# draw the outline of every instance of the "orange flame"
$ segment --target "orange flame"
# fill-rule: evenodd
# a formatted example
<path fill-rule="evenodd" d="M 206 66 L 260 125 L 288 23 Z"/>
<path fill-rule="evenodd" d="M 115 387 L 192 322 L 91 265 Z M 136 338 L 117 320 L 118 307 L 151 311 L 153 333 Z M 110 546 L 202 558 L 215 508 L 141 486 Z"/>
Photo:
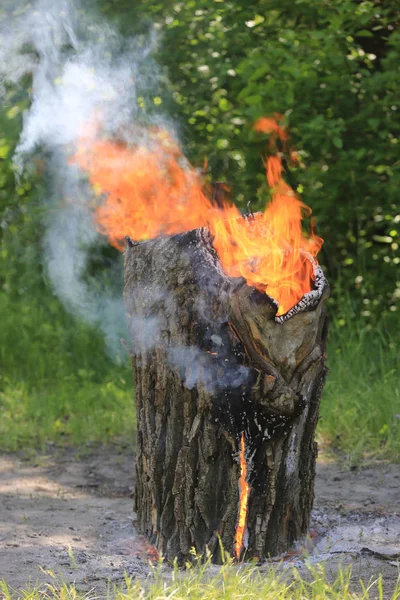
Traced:
<path fill-rule="evenodd" d="M 239 501 L 239 515 L 235 538 L 235 557 L 239 560 L 243 546 L 247 515 L 248 502 L 250 490 L 250 486 L 246 480 L 247 476 L 247 465 L 245 455 L 245 446 L 244 431 L 242 434 L 240 446 L 240 464 L 241 474 L 239 482 L 239 492 L 240 496 Z"/>
<path fill-rule="evenodd" d="M 75 159 L 81 167 L 89 173 L 89 179 L 97 193 L 106 195 L 106 200 L 96 211 L 96 220 L 101 232 L 108 235 L 111 243 L 119 249 L 124 250 L 122 241 L 127 234 L 136 240 L 150 239 L 161 234 L 172 234 L 200 227 L 205 225 L 205 214 L 213 212 L 212 204 L 203 191 L 200 179 L 196 171 L 185 163 L 184 157 L 176 143 L 167 132 L 155 129 L 149 132 L 148 145 L 130 148 L 125 145 L 105 140 L 93 140 L 91 136 L 82 137 Z"/>
<path fill-rule="evenodd" d="M 129 235 L 136 240 L 148 239 L 163 234 L 174 234 L 207 225 L 214 237 L 213 243 L 226 273 L 230 276 L 243 276 L 248 283 L 264 291 L 279 303 L 278 314 L 283 314 L 298 302 L 312 287 L 313 268 L 304 251 L 315 257 L 323 241 L 314 235 L 306 236 L 302 229 L 302 218 L 312 213 L 283 179 L 283 167 L 281 155 L 276 152 L 266 159 L 266 177 L 272 192 L 272 199 L 263 213 L 244 219 L 237 207 L 220 198 L 217 204 L 207 195 L 199 173 L 188 164 L 177 143 L 169 133 L 155 127 L 142 133 L 143 143 L 130 147 L 125 144 L 99 139 L 94 129 L 82 137 L 74 159 L 89 175 L 90 181 L 100 198 L 95 217 L 99 230 L 107 235 L 114 246 L 122 250 L 124 236 Z M 279 123 L 280 115 L 275 118 L 260 118 L 254 127 L 257 131 L 269 134 L 271 152 L 275 150 L 277 141 L 286 149 L 287 132 Z"/>

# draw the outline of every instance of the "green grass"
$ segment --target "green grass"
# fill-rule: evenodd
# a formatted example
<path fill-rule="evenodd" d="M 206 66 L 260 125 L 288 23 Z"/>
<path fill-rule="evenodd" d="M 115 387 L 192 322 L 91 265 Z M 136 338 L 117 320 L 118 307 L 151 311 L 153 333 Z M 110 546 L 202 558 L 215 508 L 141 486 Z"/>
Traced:
<path fill-rule="evenodd" d="M 351 575 L 351 569 L 339 570 L 334 579 L 328 578 L 323 564 L 309 567 L 301 572 L 296 569 L 279 574 L 276 568 L 261 569 L 250 565 L 244 565 L 234 568 L 229 558 L 222 567 L 210 570 L 209 565 L 193 567 L 185 571 L 173 570 L 172 577 L 167 579 L 160 569 L 154 568 L 153 577 L 144 583 L 127 577 L 123 586 L 110 588 L 107 597 L 111 600 L 179 600 L 183 599 L 202 600 L 368 600 L 397 600 L 400 596 L 399 581 L 391 595 L 385 594 L 381 576 L 369 583 L 355 582 Z M 100 597 L 95 590 L 82 595 L 73 585 L 58 584 L 53 573 L 49 570 L 47 574 L 54 578 L 54 584 L 32 588 L 27 587 L 24 591 L 16 592 L 9 588 L 5 581 L 0 582 L 0 594 L 7 600 L 84 600 L 89 600 Z"/>
<path fill-rule="evenodd" d="M 34 295 L 18 297 L 4 293 L 0 293 L 0 314 L 4 315 L 0 331 L 0 358 L 1 366 L 0 393 L 0 440 L 1 450 L 12 451 L 43 447 L 49 442 L 82 446 L 91 443 L 120 439 L 131 444 L 134 436 L 135 420 L 131 370 L 126 366 L 116 366 L 106 352 L 101 334 L 70 316 L 63 309 L 57 299 L 44 289 L 41 296 Z"/>
<path fill-rule="evenodd" d="M 354 463 L 364 459 L 380 458 L 395 461 L 400 461 L 400 381 L 398 365 L 399 347 L 399 332 L 395 321 L 392 327 L 388 321 L 369 327 L 356 319 L 349 307 L 348 318 L 332 323 L 327 353 L 330 371 L 322 399 L 319 432 L 348 460 Z"/>

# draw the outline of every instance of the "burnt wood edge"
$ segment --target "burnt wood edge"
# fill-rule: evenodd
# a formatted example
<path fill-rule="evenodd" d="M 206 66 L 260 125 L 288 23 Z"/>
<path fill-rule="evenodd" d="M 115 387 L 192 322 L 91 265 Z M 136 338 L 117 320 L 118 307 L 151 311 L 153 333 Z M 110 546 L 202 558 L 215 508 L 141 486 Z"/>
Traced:
<path fill-rule="evenodd" d="M 127 236 L 129 235 L 125 236 L 125 240 L 128 247 L 132 248 L 132 247 L 140 245 L 141 242 L 138 242 L 134 240 L 129 236 Z"/>
<path fill-rule="evenodd" d="M 281 325 L 297 314 L 301 312 L 307 312 L 316 309 L 321 299 L 325 299 L 329 296 L 330 288 L 321 267 L 314 258 L 308 253 L 302 250 L 302 254 L 313 264 L 314 276 L 315 277 L 312 290 L 304 295 L 297 304 L 284 314 L 279 316 L 275 316 L 275 321 Z"/>

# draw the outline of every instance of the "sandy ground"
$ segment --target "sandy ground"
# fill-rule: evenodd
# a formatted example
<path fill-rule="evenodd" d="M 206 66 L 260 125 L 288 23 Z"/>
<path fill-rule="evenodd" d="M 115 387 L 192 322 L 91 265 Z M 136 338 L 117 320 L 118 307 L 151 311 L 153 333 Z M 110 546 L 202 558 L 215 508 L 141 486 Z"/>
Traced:
<path fill-rule="evenodd" d="M 27 461 L 12 455 L 0 456 L 0 575 L 11 588 L 19 589 L 28 585 L 54 583 L 54 578 L 75 583 L 81 592 L 93 591 L 104 596 L 108 586 L 123 583 L 124 574 L 146 578 L 149 572 L 147 547 L 145 541 L 135 534 L 133 523 L 132 493 L 134 481 L 132 456 L 117 449 L 101 448 L 89 456 L 80 457 L 74 452 L 54 453 Z M 400 465 L 381 464 L 351 471 L 336 463 L 321 460 L 318 465 L 315 505 L 311 528 L 313 542 L 308 560 L 315 563 L 326 560 L 327 570 L 334 573 L 340 563 L 353 565 L 353 579 L 356 583 L 361 577 L 367 582 L 383 573 L 387 598 L 394 588 L 399 574 L 398 560 L 392 556 L 400 553 Z M 305 569 L 301 548 L 285 557 L 285 565 Z"/>

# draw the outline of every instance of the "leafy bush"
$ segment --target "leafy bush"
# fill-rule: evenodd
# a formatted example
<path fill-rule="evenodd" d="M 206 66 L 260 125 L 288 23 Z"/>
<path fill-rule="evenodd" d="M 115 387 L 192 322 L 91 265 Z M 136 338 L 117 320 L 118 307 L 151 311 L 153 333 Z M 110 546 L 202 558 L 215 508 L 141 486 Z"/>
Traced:
<path fill-rule="evenodd" d="M 379 313 L 396 310 L 400 296 L 400 283 L 396 274 L 400 260 L 398 255 L 400 212 L 397 198 L 400 181 L 400 164 L 398 160 L 400 121 L 398 64 L 400 60 L 400 33 L 395 27 L 398 17 L 398 2 L 342 0 L 333 2 L 259 0 L 251 3 L 204 0 L 181 2 L 154 2 L 142 0 L 138 10 L 162 32 L 158 59 L 166 68 L 174 89 L 163 94 L 164 105 L 180 124 L 182 137 L 191 160 L 199 166 L 208 158 L 213 179 L 231 182 L 236 202 L 245 210 L 249 202 L 256 209 L 264 202 L 266 193 L 261 158 L 265 143 L 251 131 L 251 125 L 258 117 L 276 112 L 284 113 L 294 145 L 300 152 L 300 166 L 287 176 L 313 209 L 318 233 L 326 239 L 321 260 L 333 282 L 340 275 L 346 288 L 358 299 L 363 318 L 372 319 Z M 122 28 L 126 33 L 135 29 L 125 1 L 102 3 L 107 15 L 123 12 Z M 152 101 L 160 103 L 159 90 Z"/>

